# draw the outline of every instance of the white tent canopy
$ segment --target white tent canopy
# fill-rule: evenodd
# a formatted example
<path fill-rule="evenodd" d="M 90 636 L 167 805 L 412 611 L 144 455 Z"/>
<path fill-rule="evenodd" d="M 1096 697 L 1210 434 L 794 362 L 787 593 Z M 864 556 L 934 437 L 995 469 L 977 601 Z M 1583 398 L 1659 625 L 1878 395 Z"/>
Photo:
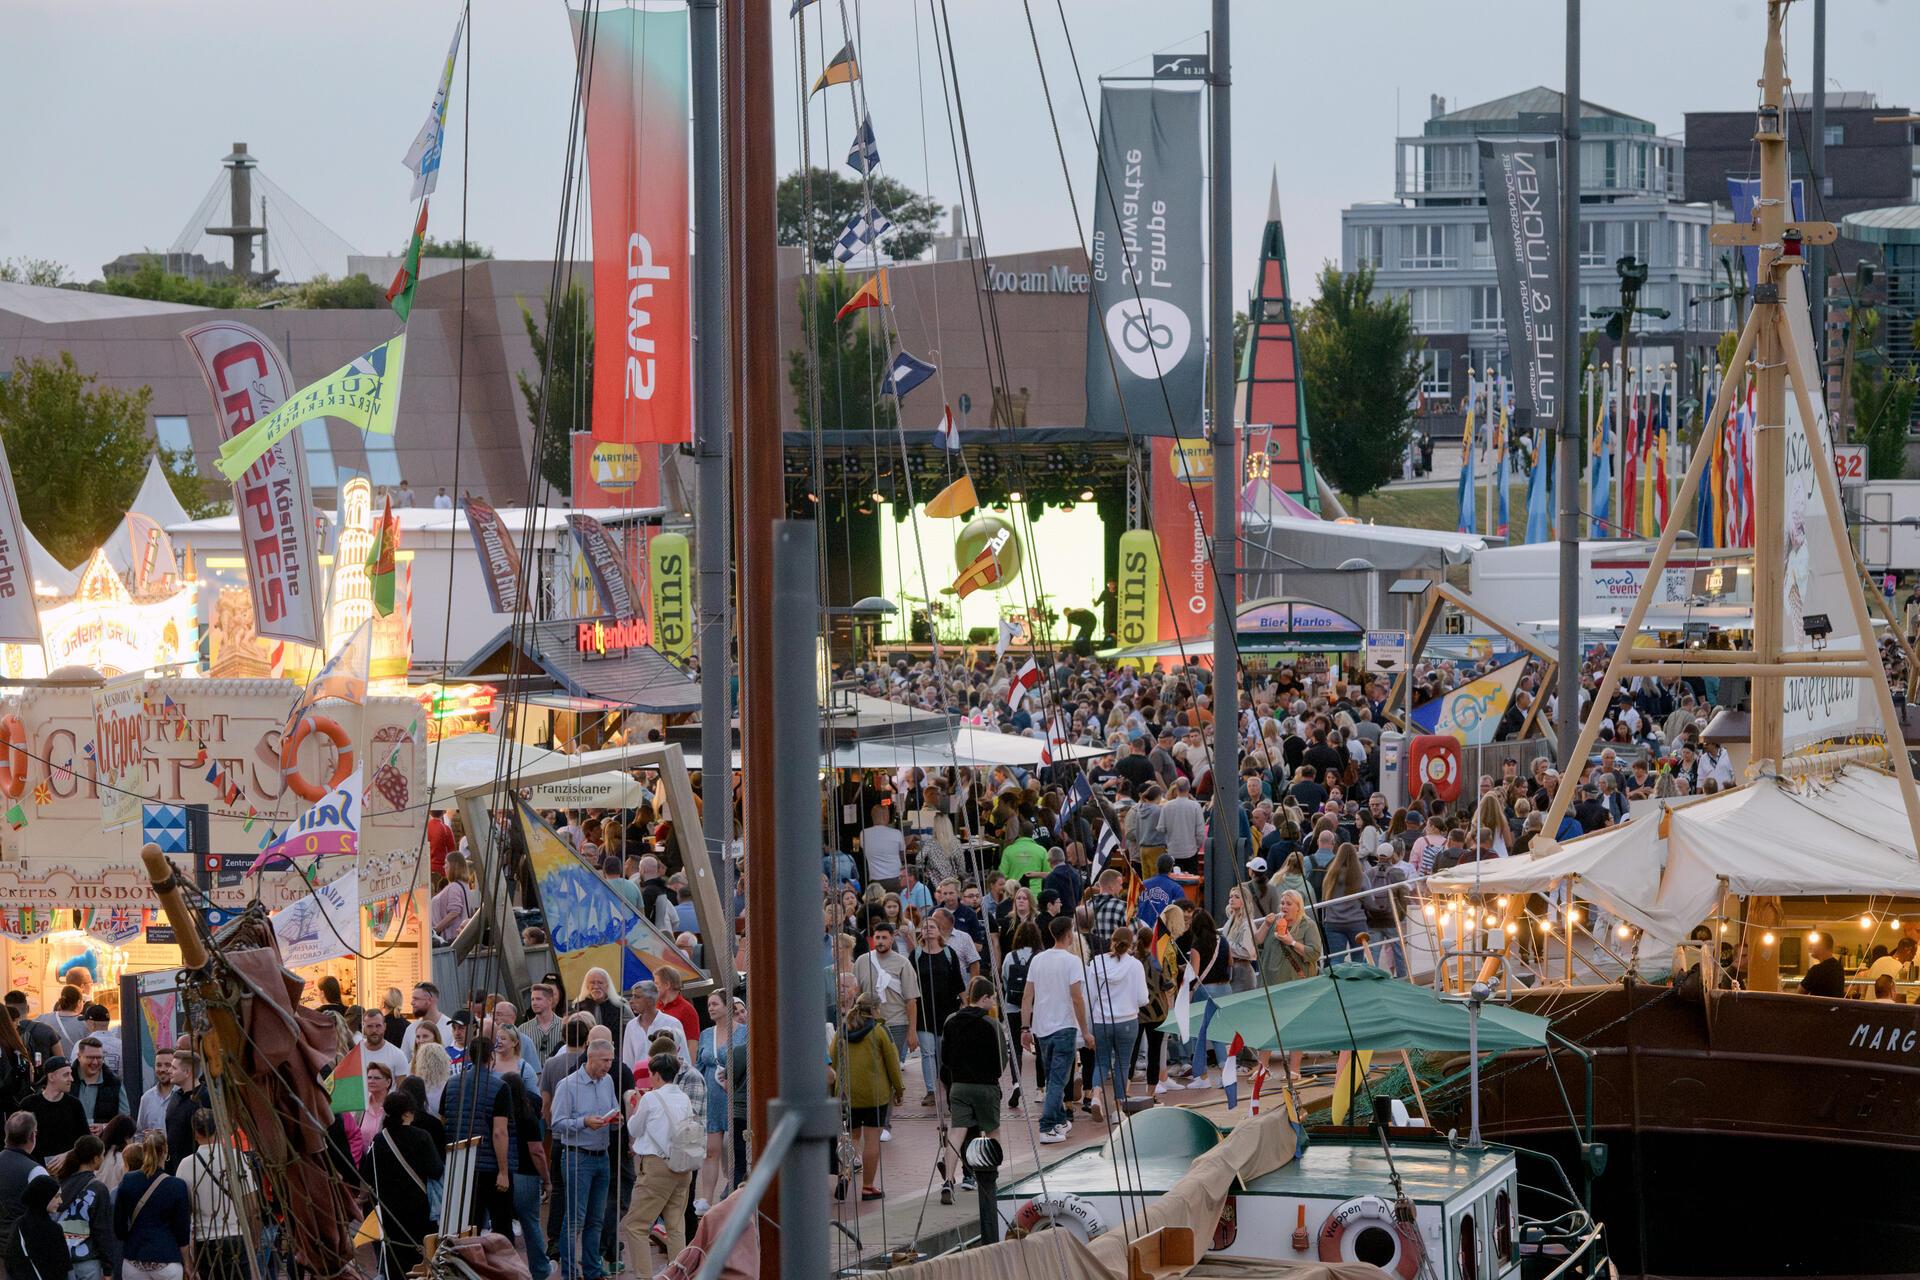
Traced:
<path fill-rule="evenodd" d="M 1676 804 L 1666 814 L 1667 832 L 1663 838 L 1657 813 L 1557 846 L 1550 841 L 1536 841 L 1544 854 L 1463 865 L 1429 881 L 1437 892 L 1544 893 L 1569 877 L 1578 877 L 1577 894 L 1642 928 L 1652 944 L 1674 945 L 1714 912 L 1722 893 L 1792 897 L 1883 895 L 1920 897 L 1920 863 L 1895 778 L 1872 771 L 1849 770 L 1835 778 L 1802 784 L 1766 779 L 1735 790 Z"/>
<path fill-rule="evenodd" d="M 162 530 L 188 522 L 188 514 L 176 496 L 157 457 L 150 457 L 149 466 L 140 488 L 128 511 L 147 517 Z M 127 574 L 132 566 L 134 542 L 128 519 L 124 518 L 105 542 L 104 549 L 109 562 L 118 573 Z M 164 571 L 171 572 L 171 566 L 163 566 Z"/>

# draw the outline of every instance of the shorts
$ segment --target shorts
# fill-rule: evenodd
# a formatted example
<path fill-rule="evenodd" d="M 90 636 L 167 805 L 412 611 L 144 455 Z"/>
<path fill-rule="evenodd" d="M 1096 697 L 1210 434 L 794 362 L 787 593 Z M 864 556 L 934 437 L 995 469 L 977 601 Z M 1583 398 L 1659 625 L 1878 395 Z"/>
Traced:
<path fill-rule="evenodd" d="M 976 1128 L 986 1132 L 997 1130 L 1000 1126 L 1002 1101 L 998 1086 L 993 1084 L 955 1083 L 949 1087 L 948 1098 L 952 1125 L 958 1128 Z"/>
<path fill-rule="evenodd" d="M 885 1109 L 881 1107 L 856 1107 L 850 1108 L 849 1128 L 854 1130 L 871 1128 L 875 1129 L 884 1128 L 883 1117 Z"/>

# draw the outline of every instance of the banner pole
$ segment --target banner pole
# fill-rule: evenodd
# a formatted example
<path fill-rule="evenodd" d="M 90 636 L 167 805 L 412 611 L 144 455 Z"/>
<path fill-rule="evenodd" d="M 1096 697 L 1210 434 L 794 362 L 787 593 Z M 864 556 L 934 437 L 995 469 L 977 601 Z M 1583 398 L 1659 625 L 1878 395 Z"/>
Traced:
<path fill-rule="evenodd" d="M 1238 778 L 1237 537 L 1239 475 L 1232 353 L 1232 199 L 1230 147 L 1230 0 L 1212 0 L 1212 32 L 1209 70 L 1211 126 L 1211 342 L 1215 604 L 1213 617 L 1214 695 L 1213 830 L 1204 883 L 1205 901 L 1214 919 L 1225 920 L 1228 890 L 1236 880 L 1239 818 Z"/>

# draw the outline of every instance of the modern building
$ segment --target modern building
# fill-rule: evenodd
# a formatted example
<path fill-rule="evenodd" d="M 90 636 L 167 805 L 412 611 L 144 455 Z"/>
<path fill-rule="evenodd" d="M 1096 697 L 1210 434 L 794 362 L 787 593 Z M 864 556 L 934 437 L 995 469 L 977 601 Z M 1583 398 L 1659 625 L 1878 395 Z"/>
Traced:
<path fill-rule="evenodd" d="M 1437 96 L 1420 134 L 1396 139 L 1394 198 L 1357 204 L 1342 211 L 1344 268 L 1372 268 L 1378 291 L 1405 295 L 1422 338 L 1428 429 L 1437 435 L 1458 437 L 1470 372 L 1511 372 L 1477 145 L 1479 138 L 1559 132 L 1563 95 L 1543 86 L 1451 112 Z M 1651 266 L 1638 305 L 1667 309 L 1668 319 L 1636 318 L 1631 359 L 1636 366 L 1682 363 L 1691 379 L 1732 317 L 1731 300 L 1715 300 L 1707 229 L 1715 219 L 1711 204 L 1686 201 L 1683 148 L 1649 121 L 1585 101 L 1581 108 L 1579 302 L 1583 330 L 1604 327 L 1594 309 L 1620 303 L 1616 259 L 1630 255 Z M 1610 358 L 1612 344 L 1602 337 L 1600 359 Z"/>
<path fill-rule="evenodd" d="M 1842 225 L 1842 234 L 1833 251 L 1830 271 L 1851 274 L 1861 257 L 1878 258 L 1876 253 L 1843 226 L 1848 215 L 1920 201 L 1920 127 L 1909 121 L 1879 118 L 1909 116 L 1905 108 L 1880 106 L 1874 92 L 1828 92 L 1824 105 L 1823 148 L 1824 177 L 1804 195 L 1806 216 Z M 1691 112 L 1685 116 L 1684 196 L 1687 200 L 1728 206 L 1728 179 L 1757 177 L 1757 158 L 1752 139 L 1757 122 L 1751 109 L 1739 111 Z M 1789 94 L 1787 128 L 1791 176 L 1806 183 L 1811 177 L 1810 149 L 1812 134 L 1811 94 Z"/>

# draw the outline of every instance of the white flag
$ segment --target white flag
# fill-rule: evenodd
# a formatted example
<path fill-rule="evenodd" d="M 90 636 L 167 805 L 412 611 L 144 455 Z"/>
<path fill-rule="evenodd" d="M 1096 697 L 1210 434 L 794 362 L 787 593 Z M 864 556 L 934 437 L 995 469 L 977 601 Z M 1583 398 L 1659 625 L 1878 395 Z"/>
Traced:
<path fill-rule="evenodd" d="M 955 421 L 951 406 L 944 406 L 942 416 L 935 428 L 936 441 L 947 451 L 960 451 L 962 447 L 959 429 Z"/>
<path fill-rule="evenodd" d="M 445 122 L 454 70 L 463 33 L 464 13 L 456 23 L 456 28 L 428 116 L 402 161 L 414 176 L 410 199 L 417 201 L 433 193 L 436 187 L 443 152 Z"/>
<path fill-rule="evenodd" d="M 996 663 L 1002 660 L 1008 645 L 1016 633 L 1016 626 L 1010 619 L 1002 619 L 998 625 L 998 640 L 996 645 L 995 658 Z"/>

